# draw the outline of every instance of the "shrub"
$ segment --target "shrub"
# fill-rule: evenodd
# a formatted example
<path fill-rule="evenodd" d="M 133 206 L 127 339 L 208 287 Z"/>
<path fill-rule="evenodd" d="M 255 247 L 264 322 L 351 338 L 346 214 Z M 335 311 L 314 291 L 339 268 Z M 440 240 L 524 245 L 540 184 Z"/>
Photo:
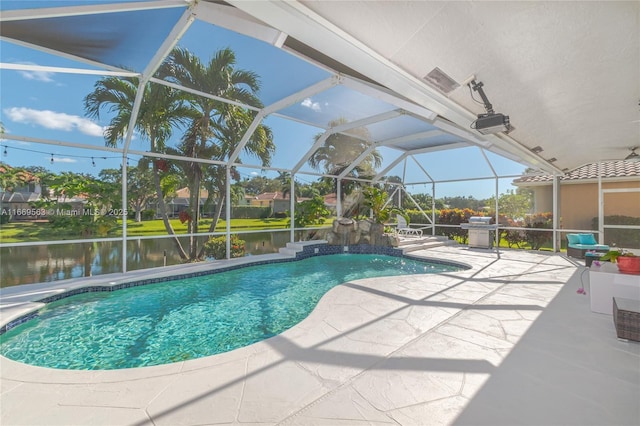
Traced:
<path fill-rule="evenodd" d="M 456 209 L 441 209 L 439 215 L 438 224 L 447 225 L 459 225 L 468 222 L 471 216 L 483 216 L 482 212 L 474 211 L 470 209 Z M 444 228 L 440 227 L 437 232 L 438 235 L 444 235 L 453 240 L 456 240 L 465 245 L 468 241 L 468 230 L 459 228 Z"/>
<path fill-rule="evenodd" d="M 545 213 L 538 213 L 525 216 L 525 234 L 526 240 L 530 245 L 532 250 L 539 250 L 544 245 L 552 242 L 552 232 L 546 231 L 533 230 L 530 228 L 553 229 L 553 215 L 550 211 Z"/>
<path fill-rule="evenodd" d="M 640 230 L 605 228 L 605 243 L 611 246 L 625 247 L 640 248 Z M 640 226 L 640 217 L 636 217 L 619 215 L 604 216 L 604 223 L 607 225 L 625 225 Z M 599 224 L 598 217 L 594 217 L 592 220 L 592 230 L 598 230 Z"/>
<path fill-rule="evenodd" d="M 152 220 L 155 219 L 155 214 L 156 214 L 155 210 L 149 210 L 151 209 L 147 210 L 143 210 L 141 213 L 141 219 L 144 221 Z"/>
<path fill-rule="evenodd" d="M 219 237 L 212 237 L 204 244 L 205 255 L 208 257 L 212 257 L 215 259 L 226 259 L 226 236 L 221 236 Z M 231 250 L 230 252 L 231 258 L 243 257 L 245 254 L 245 241 L 240 239 L 237 235 L 234 234 L 230 236 L 230 242 Z"/>
<path fill-rule="evenodd" d="M 522 248 L 522 245 L 527 242 L 526 234 L 524 230 L 500 230 L 500 238 L 507 242 L 509 248 L 515 246 L 518 248 Z M 523 224 L 510 218 L 501 216 L 500 219 L 500 223 L 508 227 L 521 227 Z"/>
<path fill-rule="evenodd" d="M 271 207 L 243 206 L 232 206 L 232 217 L 240 219 L 261 219 L 268 218 L 271 213 Z"/>
<path fill-rule="evenodd" d="M 330 217 L 331 213 L 326 207 L 324 203 L 324 199 L 320 196 L 316 196 L 311 199 L 300 202 L 296 207 L 295 212 L 295 226 L 301 228 L 320 224 L 324 222 L 324 218 Z"/>
<path fill-rule="evenodd" d="M 404 211 L 409 218 L 409 223 L 429 223 L 428 219 L 426 219 L 420 210 L 416 209 L 408 209 Z M 424 210 L 424 211 L 430 219 L 432 214 L 431 210 Z M 436 222 L 438 222 L 439 213 L 436 209 Z"/>

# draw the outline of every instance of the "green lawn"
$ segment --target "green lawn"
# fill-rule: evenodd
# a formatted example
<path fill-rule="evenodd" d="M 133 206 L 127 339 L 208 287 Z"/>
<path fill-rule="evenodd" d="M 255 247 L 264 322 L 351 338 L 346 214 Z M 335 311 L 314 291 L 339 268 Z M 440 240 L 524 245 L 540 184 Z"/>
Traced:
<path fill-rule="evenodd" d="M 47 222 L 13 222 L 0 225 L 0 242 L 5 243 L 76 239 L 83 238 L 78 235 L 73 235 L 64 229 L 55 229 Z M 290 221 L 287 217 L 282 219 L 232 219 L 231 224 L 232 231 L 240 231 L 274 229 L 285 229 Z M 167 235 L 167 233 L 162 220 L 152 220 L 137 223 L 133 221 L 127 221 L 127 236 L 135 236 Z M 178 218 L 170 220 L 176 234 L 183 234 L 187 232 L 187 223 L 182 224 Z M 199 225 L 199 232 L 207 232 L 212 221 L 210 219 L 203 219 Z M 107 237 L 117 237 L 122 235 L 121 225 L 123 221 L 119 220 L 118 225 Z M 215 231 L 226 231 L 226 221 L 220 220 Z"/>

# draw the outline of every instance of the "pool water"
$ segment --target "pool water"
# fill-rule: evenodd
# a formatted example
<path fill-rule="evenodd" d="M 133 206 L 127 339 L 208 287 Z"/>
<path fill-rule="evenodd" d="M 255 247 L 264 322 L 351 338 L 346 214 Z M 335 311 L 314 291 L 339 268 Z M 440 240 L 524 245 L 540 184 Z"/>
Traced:
<path fill-rule="evenodd" d="M 322 296 L 336 285 L 361 278 L 458 271 L 461 267 L 379 255 L 342 254 L 313 257 L 300 261 L 253 266 L 215 274 L 107 292 L 85 293 L 47 304 L 36 317 L 0 335 L 0 353 L 7 358 L 33 365 L 63 369 L 95 370 L 128 368 L 164 364 L 222 353 L 260 341 L 283 332 L 308 316 Z"/>

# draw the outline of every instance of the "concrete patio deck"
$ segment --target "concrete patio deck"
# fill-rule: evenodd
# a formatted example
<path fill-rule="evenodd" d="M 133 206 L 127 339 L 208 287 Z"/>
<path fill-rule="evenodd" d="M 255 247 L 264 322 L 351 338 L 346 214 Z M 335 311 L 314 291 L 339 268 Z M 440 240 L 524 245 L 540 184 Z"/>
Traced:
<path fill-rule="evenodd" d="M 583 281 L 589 294 L 586 269 L 561 255 L 506 250 L 497 252 L 452 247 L 415 251 L 411 255 L 460 261 L 473 266 L 470 270 L 455 273 L 358 280 L 335 288 L 326 294 L 308 318 L 279 336 L 229 353 L 162 366 L 110 371 L 69 371 L 32 367 L 0 357 L 0 424 L 8 425 L 194 425 L 226 423 L 320 425 L 437 425 L 441 424 L 526 425 L 636 425 L 640 424 L 640 344 L 617 340 L 611 316 L 591 313 L 588 296 L 575 293 Z M 4 301 L 3 320 L 18 305 Z"/>

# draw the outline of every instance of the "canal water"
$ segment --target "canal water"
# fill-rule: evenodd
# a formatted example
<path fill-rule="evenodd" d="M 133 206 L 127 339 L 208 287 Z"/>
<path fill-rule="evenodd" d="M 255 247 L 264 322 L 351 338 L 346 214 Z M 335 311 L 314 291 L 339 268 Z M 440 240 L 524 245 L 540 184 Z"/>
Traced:
<path fill-rule="evenodd" d="M 122 241 L 107 241 L 15 247 L 0 247 L 0 287 L 5 287 L 23 284 L 42 282 L 120 272 L 122 271 Z M 130 239 L 127 243 L 127 271 L 182 263 L 173 240 L 168 238 L 159 238 L 155 239 Z M 289 230 L 249 233 L 239 235 L 245 242 L 245 255 L 254 255 L 275 253 L 291 239 Z M 184 248 L 188 248 L 188 237 L 179 237 Z M 206 237 L 200 241 L 206 241 Z"/>

